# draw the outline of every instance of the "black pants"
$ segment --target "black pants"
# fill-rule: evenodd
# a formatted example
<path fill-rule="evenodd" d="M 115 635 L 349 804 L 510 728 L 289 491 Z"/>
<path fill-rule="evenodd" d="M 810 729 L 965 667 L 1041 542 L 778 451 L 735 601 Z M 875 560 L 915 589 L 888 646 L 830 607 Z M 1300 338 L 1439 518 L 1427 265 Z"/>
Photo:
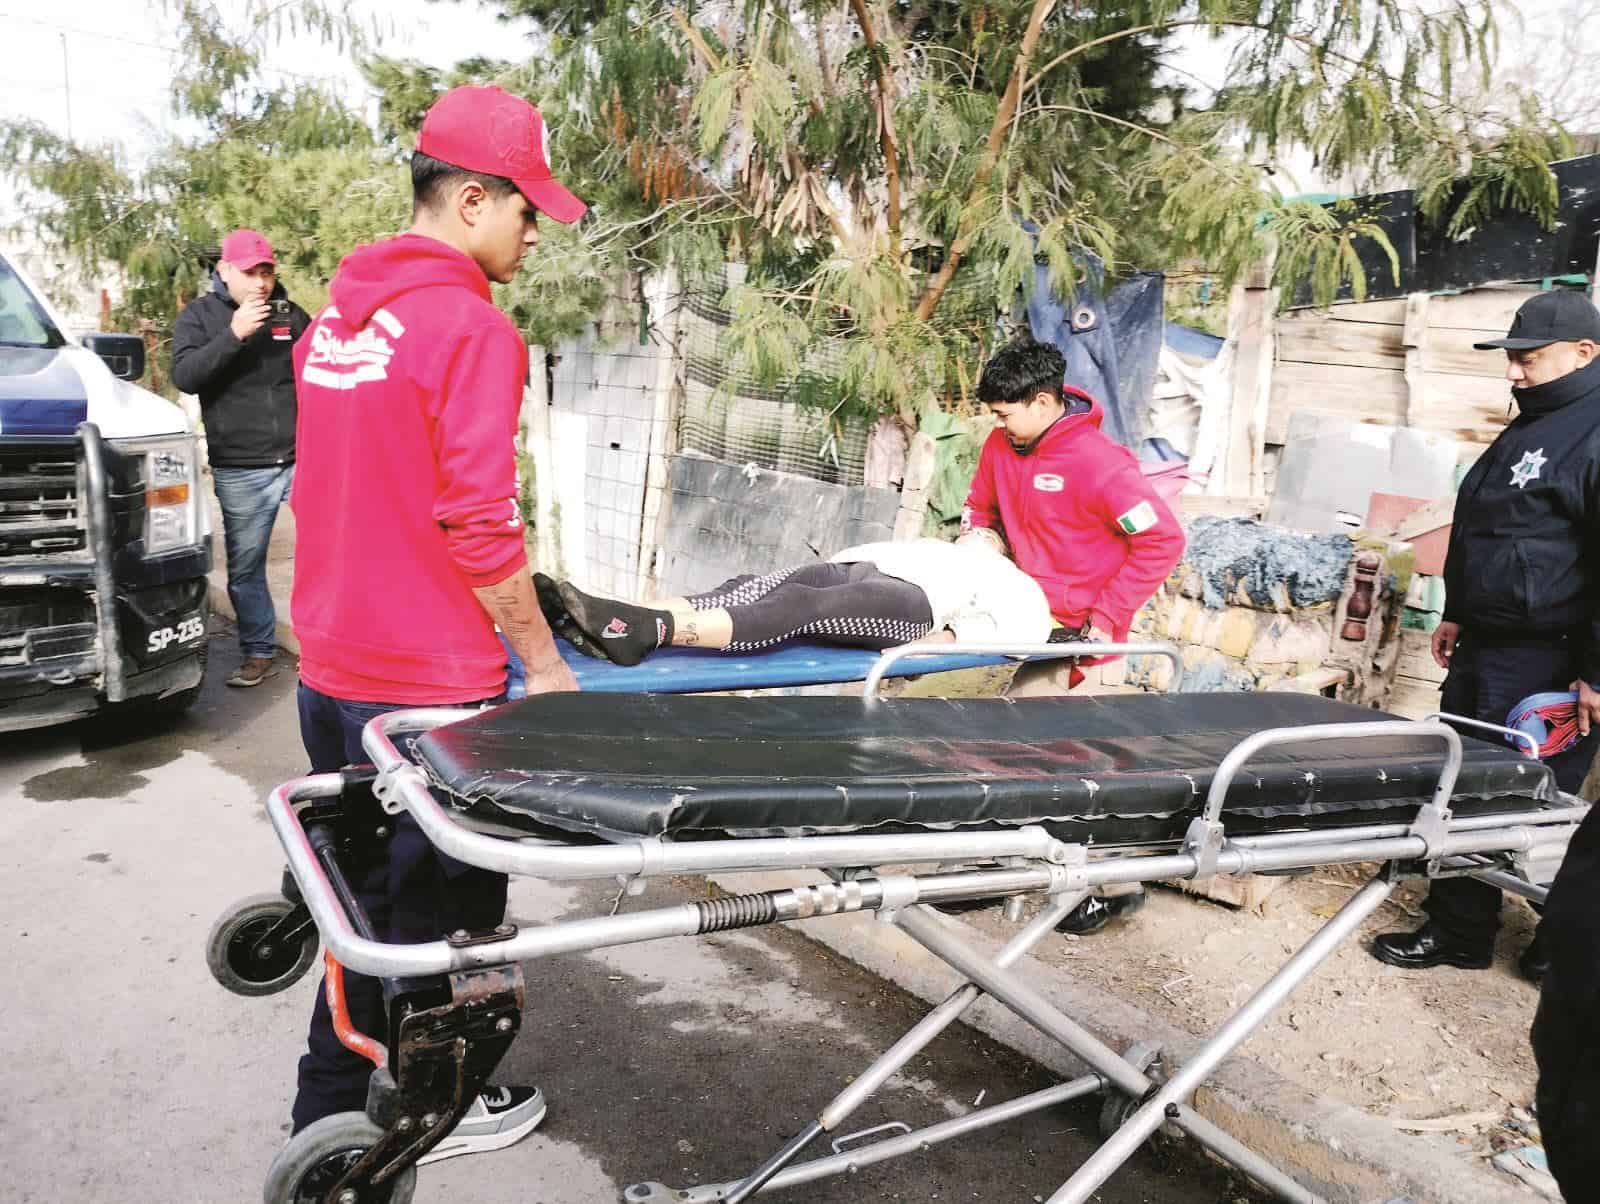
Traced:
<path fill-rule="evenodd" d="M 1600 808 L 1588 815 L 1572 842 L 1549 896 L 1539 935 L 1550 962 L 1531 1036 L 1539 1073 L 1536 1097 L 1539 1121 L 1551 1169 L 1569 1203 L 1593 1200 L 1600 1189 Z"/>
<path fill-rule="evenodd" d="M 1456 647 L 1442 693 L 1441 710 L 1503 725 L 1511 708 L 1530 694 L 1565 689 L 1580 674 L 1570 643 L 1565 639 L 1542 645 L 1508 645 L 1476 642 L 1464 631 Z M 1473 878 L 1450 878 L 1433 883 L 1423 907 L 1433 924 L 1454 943 L 1485 953 L 1491 952 L 1500 924 L 1501 891 Z M 1576 795 L 1593 759 L 1600 732 L 1591 731 L 1589 736 L 1547 762 L 1562 790 Z"/>
<path fill-rule="evenodd" d="M 732 620 L 732 638 L 726 651 L 751 653 L 804 635 L 827 643 L 878 650 L 918 640 L 931 633 L 933 621 L 926 594 L 916 585 L 881 573 L 869 562 L 842 564 L 824 562 L 762 575 L 734 577 L 705 593 L 686 598 L 696 610 L 727 609 Z"/>
<path fill-rule="evenodd" d="M 504 875 L 468 866 L 437 852 L 408 814 L 395 820 L 392 838 L 363 861 L 340 861 L 380 940 L 392 943 L 418 943 L 435 940 L 455 928 L 487 929 L 503 921 L 508 883 Z M 372 1062 L 345 1047 L 334 1033 L 324 989 L 318 989 L 308 1033 L 307 1049 L 298 1066 L 298 1089 L 292 1112 L 294 1132 L 333 1113 L 364 1110 Z M 316 774 L 367 760 L 359 742 L 363 726 L 376 715 L 418 704 L 363 703 L 331 698 L 303 684 L 298 688 L 302 739 Z M 346 971 L 344 981 L 351 1021 L 356 1029 L 383 1042 L 387 1033 L 386 1009 L 379 980 Z"/>

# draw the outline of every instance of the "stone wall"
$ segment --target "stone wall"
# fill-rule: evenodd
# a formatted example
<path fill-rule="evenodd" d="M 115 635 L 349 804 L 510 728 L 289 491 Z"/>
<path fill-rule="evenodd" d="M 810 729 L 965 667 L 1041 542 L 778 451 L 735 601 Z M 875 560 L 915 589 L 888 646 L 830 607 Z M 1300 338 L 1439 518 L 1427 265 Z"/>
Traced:
<path fill-rule="evenodd" d="M 1183 651 L 1185 689 L 1203 691 L 1297 690 L 1322 693 L 1362 705 L 1383 706 L 1388 699 L 1399 651 L 1400 614 L 1412 574 L 1412 553 L 1408 544 L 1362 535 L 1307 535 L 1254 520 L 1198 518 L 1188 525 L 1190 544 L 1179 567 L 1135 619 L 1134 638 L 1177 643 Z M 1172 668 L 1164 658 L 1133 658 L 1127 669 L 1128 684 L 1159 690 L 1170 684 Z"/>

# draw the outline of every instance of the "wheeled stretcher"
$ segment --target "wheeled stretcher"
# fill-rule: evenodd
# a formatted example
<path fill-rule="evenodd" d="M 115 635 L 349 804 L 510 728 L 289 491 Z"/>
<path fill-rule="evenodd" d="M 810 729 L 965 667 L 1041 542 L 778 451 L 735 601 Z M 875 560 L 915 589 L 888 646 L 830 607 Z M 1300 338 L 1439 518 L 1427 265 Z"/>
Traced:
<path fill-rule="evenodd" d="M 263 945 L 287 984 L 308 963 L 306 913 L 328 946 L 330 999 L 342 965 L 383 979 L 391 1016 L 387 1045 L 348 1035 L 376 1064 L 367 1110 L 311 1149 L 290 1143 L 269 1177 L 267 1200 L 351 1203 L 409 1199 L 416 1160 L 449 1131 L 514 1038 L 521 1020 L 522 960 L 848 912 L 877 912 L 967 980 L 815 1115 L 817 1119 L 758 1168 L 731 1168 L 729 1181 L 677 1189 L 646 1182 L 625 1189 L 628 1204 L 741 1201 L 894 1157 L 1086 1094 L 1106 1095 L 1107 1140 L 1050 1199 L 1081 1204 L 1160 1126 L 1171 1124 L 1285 1201 L 1322 1198 L 1190 1108 L 1189 1096 L 1403 880 L 1472 873 L 1539 898 L 1587 807 L 1556 789 L 1547 768 L 1499 739 L 1464 738 L 1442 722 L 1397 720 L 1319 697 L 1290 694 L 1160 695 L 1022 700 L 877 699 L 874 676 L 864 698 L 745 698 L 635 694 L 537 696 L 462 718 L 460 710 L 422 709 L 378 717 L 364 735 L 373 767 L 293 780 L 270 793 L 267 812 L 287 857 L 296 912 L 217 931 L 212 961 L 247 979 Z M 1106 884 L 1299 869 L 1363 861 L 1382 867 L 1182 1065 L 1158 1071 L 1152 1046 L 1114 1051 L 1030 985 L 1025 956 L 1087 893 Z M 739 870 L 816 870 L 813 884 L 518 929 L 450 933 L 416 946 L 377 942 L 339 866 L 342 857 L 385 834 L 402 812 L 450 857 L 489 869 L 556 880 L 621 878 L 637 894 L 651 877 Z M 804 1156 L 977 999 L 986 993 L 1086 1064 L 1080 1078 L 923 1129 L 807 1160 Z M 1017 920 L 1029 895 L 1042 907 L 993 958 L 978 950 L 926 904 L 1001 896 Z"/>

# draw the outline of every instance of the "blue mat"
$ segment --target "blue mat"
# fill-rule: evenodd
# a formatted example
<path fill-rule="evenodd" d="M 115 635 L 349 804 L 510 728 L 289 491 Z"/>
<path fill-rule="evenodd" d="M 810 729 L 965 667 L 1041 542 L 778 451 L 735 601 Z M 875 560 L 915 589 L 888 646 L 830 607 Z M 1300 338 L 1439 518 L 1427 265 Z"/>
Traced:
<path fill-rule="evenodd" d="M 761 654 L 735 655 L 705 649 L 669 648 L 654 653 L 637 666 L 623 667 L 582 655 L 561 639 L 556 642 L 584 692 L 691 693 L 725 690 L 763 689 L 863 681 L 879 654 L 869 651 L 817 644 L 791 643 Z M 970 655 L 936 655 L 904 659 L 890 666 L 888 677 L 910 676 L 1006 663 L 1009 657 Z M 524 696 L 521 661 L 510 653 L 508 691 L 512 699 Z"/>

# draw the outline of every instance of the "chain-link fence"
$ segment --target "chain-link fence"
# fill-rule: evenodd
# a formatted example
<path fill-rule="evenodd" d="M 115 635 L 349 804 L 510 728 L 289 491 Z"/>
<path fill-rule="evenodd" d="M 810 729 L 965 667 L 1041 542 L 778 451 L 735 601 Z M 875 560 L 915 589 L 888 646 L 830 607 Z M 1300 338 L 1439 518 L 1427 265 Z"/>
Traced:
<path fill-rule="evenodd" d="M 610 342 L 591 337 L 561 345 L 551 356 L 548 399 L 537 378 L 532 392 L 528 449 L 534 466 L 540 567 L 596 591 L 634 598 L 703 590 L 727 577 L 825 558 L 848 544 L 892 537 L 901 500 L 898 490 L 864 486 L 870 429 L 862 419 L 784 400 L 800 386 L 794 379 L 768 387 L 729 372 L 728 312 L 720 306 L 726 282 L 711 279 L 681 290 L 670 275 L 647 282 L 636 322 L 618 322 Z M 839 371 L 842 343 L 825 339 L 803 371 L 811 379 Z"/>

